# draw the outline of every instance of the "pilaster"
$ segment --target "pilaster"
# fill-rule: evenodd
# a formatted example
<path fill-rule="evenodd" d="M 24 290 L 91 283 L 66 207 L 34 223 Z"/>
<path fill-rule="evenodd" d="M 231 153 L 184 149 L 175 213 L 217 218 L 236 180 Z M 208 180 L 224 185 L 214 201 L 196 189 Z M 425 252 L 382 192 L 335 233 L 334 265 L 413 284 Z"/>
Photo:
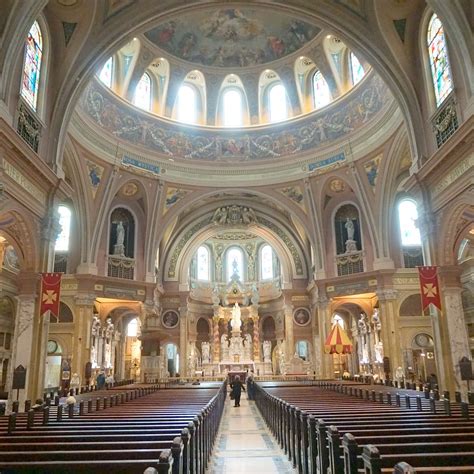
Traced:
<path fill-rule="evenodd" d="M 86 376 L 85 371 L 86 365 L 90 360 L 90 349 L 91 351 L 90 338 L 95 298 L 95 294 L 78 294 L 75 299 L 76 308 L 74 330 L 73 345 L 72 373 L 78 373 L 82 383 L 86 383 Z"/>

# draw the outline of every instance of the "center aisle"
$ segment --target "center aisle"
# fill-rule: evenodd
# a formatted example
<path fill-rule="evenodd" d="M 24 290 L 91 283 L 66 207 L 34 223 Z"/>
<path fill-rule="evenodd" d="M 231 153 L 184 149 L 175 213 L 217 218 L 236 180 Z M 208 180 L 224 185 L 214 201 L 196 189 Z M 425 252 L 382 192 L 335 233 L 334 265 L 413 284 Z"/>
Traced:
<path fill-rule="evenodd" d="M 218 434 L 209 469 L 207 474 L 232 474 L 243 473 L 248 474 L 252 473 L 267 474 L 292 474 L 296 473 L 277 443 L 267 428 L 254 402 L 249 402 L 246 393 L 243 392 L 240 407 L 233 407 L 233 401 L 227 398 L 223 416 Z"/>

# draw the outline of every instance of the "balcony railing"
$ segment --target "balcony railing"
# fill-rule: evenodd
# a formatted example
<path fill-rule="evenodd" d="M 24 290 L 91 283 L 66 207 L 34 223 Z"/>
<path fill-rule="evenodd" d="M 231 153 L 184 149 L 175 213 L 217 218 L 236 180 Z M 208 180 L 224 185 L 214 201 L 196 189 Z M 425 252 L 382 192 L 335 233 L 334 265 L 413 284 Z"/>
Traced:
<path fill-rule="evenodd" d="M 125 279 L 133 280 L 134 276 L 135 260 L 132 258 L 118 256 L 108 255 L 108 276 L 111 277 Z"/>
<path fill-rule="evenodd" d="M 404 268 L 415 268 L 423 265 L 423 255 L 421 247 L 405 247 L 403 249 Z"/>
<path fill-rule="evenodd" d="M 363 251 L 356 251 L 336 256 L 337 272 L 338 276 L 350 275 L 351 274 L 360 273 L 364 271 L 363 260 Z"/>
<path fill-rule="evenodd" d="M 67 265 L 68 253 L 55 253 L 54 258 L 54 272 L 58 272 L 67 273 Z"/>

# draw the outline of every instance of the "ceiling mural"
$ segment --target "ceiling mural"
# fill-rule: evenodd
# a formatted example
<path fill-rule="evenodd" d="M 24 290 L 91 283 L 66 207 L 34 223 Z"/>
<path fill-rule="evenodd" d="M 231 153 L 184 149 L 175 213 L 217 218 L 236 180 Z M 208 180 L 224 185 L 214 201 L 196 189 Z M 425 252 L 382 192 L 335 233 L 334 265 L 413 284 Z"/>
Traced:
<path fill-rule="evenodd" d="M 93 122 L 116 137 L 133 144 L 147 147 L 167 158 L 203 161 L 227 161 L 240 162 L 280 158 L 299 154 L 318 147 L 331 141 L 339 139 L 367 125 L 393 98 L 387 87 L 377 74 L 369 74 L 358 88 L 356 94 L 350 94 L 338 101 L 336 105 L 308 115 L 293 124 L 280 124 L 260 130 L 213 130 L 195 127 L 186 128 L 181 125 L 155 118 L 126 104 L 105 88 L 96 80 L 91 81 L 80 101 L 79 106 Z M 230 145 L 238 142 L 239 146 Z"/>
<path fill-rule="evenodd" d="M 150 41 L 171 55 L 196 64 L 217 67 L 245 67 L 264 64 L 281 58 L 298 50 L 318 35 L 320 28 L 285 14 L 264 8 L 224 8 L 216 11 L 206 9 L 187 13 L 158 26 L 144 34 Z"/>

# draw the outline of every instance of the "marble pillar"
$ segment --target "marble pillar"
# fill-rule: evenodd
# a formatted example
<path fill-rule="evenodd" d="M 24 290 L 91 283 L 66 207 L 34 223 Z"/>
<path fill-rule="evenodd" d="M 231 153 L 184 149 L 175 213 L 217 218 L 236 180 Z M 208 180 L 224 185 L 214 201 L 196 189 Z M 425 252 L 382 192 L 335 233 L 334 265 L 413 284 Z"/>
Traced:
<path fill-rule="evenodd" d="M 17 303 L 17 308 L 15 322 L 15 327 L 12 345 L 12 354 L 10 368 L 7 377 L 6 388 L 9 394 L 7 405 L 7 414 L 11 411 L 12 402 L 17 399 L 17 390 L 12 390 L 13 372 L 15 368 L 21 365 L 27 370 L 25 389 L 19 390 L 18 397 L 20 404 L 20 409 L 23 409 L 25 400 L 31 398 L 33 394 L 30 383 L 31 379 L 31 372 L 37 368 L 37 364 L 33 363 L 32 359 L 33 337 L 34 333 L 33 328 L 33 323 L 37 310 L 35 306 L 36 295 L 20 295 L 16 297 Z"/>
<path fill-rule="evenodd" d="M 284 308 L 285 322 L 285 329 L 286 351 L 286 360 L 289 361 L 292 359 L 295 353 L 294 333 L 293 328 L 293 305 L 287 303 Z"/>
<path fill-rule="evenodd" d="M 254 362 L 260 362 L 260 335 L 259 320 L 258 309 L 255 309 L 252 315 L 252 319 L 254 324 L 253 329 L 253 358 Z"/>
<path fill-rule="evenodd" d="M 72 365 L 72 373 L 78 373 L 82 384 L 86 383 L 85 374 L 86 363 L 90 361 L 90 336 L 92 323 L 95 297 L 95 295 L 78 295 L 75 300 L 76 308 L 74 326 L 74 332 L 72 354 L 73 354 Z"/>
<path fill-rule="evenodd" d="M 179 373 L 183 375 L 187 373 L 188 369 L 187 367 L 188 363 L 188 351 L 187 344 L 188 340 L 187 336 L 189 324 L 188 321 L 188 310 L 187 306 L 180 306 L 179 311 L 180 316 L 179 321 Z"/>
<path fill-rule="evenodd" d="M 214 307 L 214 315 L 212 319 L 212 361 L 214 364 L 218 364 L 220 360 L 220 344 L 219 325 L 219 321 L 220 317 L 219 316 L 218 307 Z"/>
<path fill-rule="evenodd" d="M 321 369 L 321 376 L 324 378 L 334 378 L 334 371 L 333 356 L 325 353 L 324 350 L 324 344 L 329 333 L 331 325 L 330 302 L 328 298 L 324 296 L 320 296 L 318 299 L 318 321 L 320 337 L 319 345 L 320 347 Z"/>

